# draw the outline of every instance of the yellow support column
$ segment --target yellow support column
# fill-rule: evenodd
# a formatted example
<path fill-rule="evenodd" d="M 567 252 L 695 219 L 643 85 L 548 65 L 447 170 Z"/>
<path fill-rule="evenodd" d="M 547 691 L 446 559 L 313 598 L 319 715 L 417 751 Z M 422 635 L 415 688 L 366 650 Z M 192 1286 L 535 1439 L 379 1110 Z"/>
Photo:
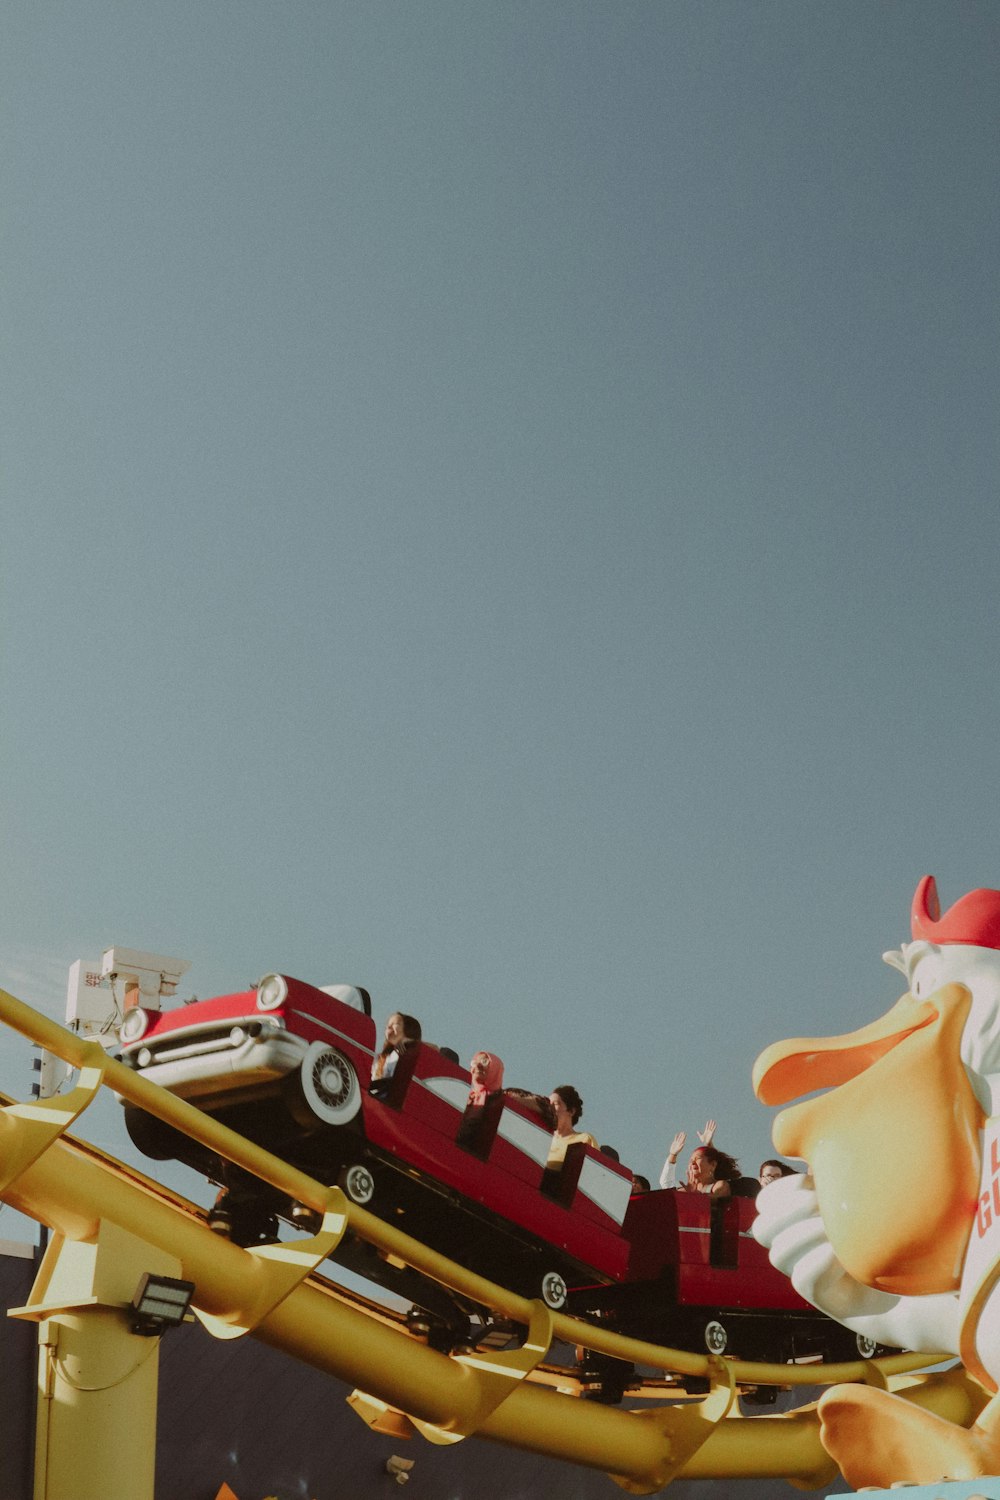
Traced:
<path fill-rule="evenodd" d="M 159 1339 L 131 1333 L 131 1300 L 144 1271 L 177 1278 L 182 1268 L 174 1257 L 104 1220 L 94 1241 L 66 1241 L 58 1234 L 49 1246 L 27 1306 L 10 1314 L 39 1323 L 39 1379 L 33 1500 L 153 1500 Z"/>

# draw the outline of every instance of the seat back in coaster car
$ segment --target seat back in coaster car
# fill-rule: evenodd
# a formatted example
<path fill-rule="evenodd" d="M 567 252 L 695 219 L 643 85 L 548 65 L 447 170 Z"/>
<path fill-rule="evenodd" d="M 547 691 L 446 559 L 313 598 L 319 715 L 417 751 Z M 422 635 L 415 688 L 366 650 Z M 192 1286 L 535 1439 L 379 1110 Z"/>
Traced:
<path fill-rule="evenodd" d="M 422 1042 L 408 1044 L 398 1055 L 394 1071 L 388 1079 L 373 1080 L 372 1091 L 385 1103 L 396 1109 L 402 1108 L 412 1078 L 421 1052 L 424 1046 Z"/>
<path fill-rule="evenodd" d="M 679 1261 L 682 1266 L 701 1266 L 731 1269 L 736 1267 L 738 1260 L 741 1209 L 750 1208 L 750 1218 L 754 1217 L 752 1207 L 744 1200 L 677 1191 L 677 1208 L 679 1239 Z"/>
<path fill-rule="evenodd" d="M 628 1210 L 631 1194 L 632 1171 L 582 1141 L 568 1145 L 561 1169 L 550 1178 L 550 1193 L 557 1202 L 603 1227 L 619 1231 Z"/>
<path fill-rule="evenodd" d="M 629 1244 L 629 1260 L 627 1278 L 629 1282 L 656 1281 L 667 1268 L 676 1268 L 680 1258 L 678 1224 L 678 1201 L 685 1196 L 671 1189 L 633 1195 L 630 1199 L 623 1226 L 623 1233 Z"/>
<path fill-rule="evenodd" d="M 464 1150 L 483 1159 L 490 1155 L 504 1108 L 503 1092 L 498 1090 L 491 1094 L 483 1105 L 468 1105 L 464 1111 L 455 1142 Z"/>

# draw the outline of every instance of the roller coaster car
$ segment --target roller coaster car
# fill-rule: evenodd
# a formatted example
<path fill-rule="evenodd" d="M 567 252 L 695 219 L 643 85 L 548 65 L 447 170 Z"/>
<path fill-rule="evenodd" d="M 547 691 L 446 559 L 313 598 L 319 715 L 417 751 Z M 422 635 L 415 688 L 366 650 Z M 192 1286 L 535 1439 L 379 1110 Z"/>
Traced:
<path fill-rule="evenodd" d="M 669 1190 L 631 1196 L 632 1171 L 586 1145 L 573 1144 L 559 1173 L 545 1171 L 551 1133 L 531 1095 L 496 1094 L 480 1112 L 467 1109 L 470 1075 L 425 1041 L 404 1051 L 385 1090 L 373 1094 L 368 1084 L 377 1043 L 368 994 L 353 986 L 314 987 L 286 976 L 268 975 L 255 989 L 161 1012 L 130 1009 L 120 1030 L 122 1062 L 324 1182 L 339 1182 L 350 1198 L 430 1247 L 512 1290 L 606 1323 L 624 1333 L 681 1347 L 769 1360 L 857 1357 L 854 1337 L 804 1303 L 749 1234 L 755 1206 L 747 1199 L 716 1200 Z M 150 1157 L 181 1159 L 226 1186 L 232 1236 L 247 1244 L 272 1234 L 276 1215 L 302 1222 L 308 1214 L 147 1113 L 125 1104 L 126 1123 L 134 1143 Z M 439 1287 L 348 1235 L 336 1259 L 456 1327 L 468 1310 Z"/>

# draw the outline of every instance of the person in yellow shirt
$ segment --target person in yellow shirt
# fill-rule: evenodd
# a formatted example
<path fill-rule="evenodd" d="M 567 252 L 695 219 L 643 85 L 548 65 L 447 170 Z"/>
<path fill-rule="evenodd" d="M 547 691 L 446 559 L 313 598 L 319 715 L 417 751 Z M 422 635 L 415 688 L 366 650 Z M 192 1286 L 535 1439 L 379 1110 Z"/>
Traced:
<path fill-rule="evenodd" d="M 578 1131 L 576 1127 L 583 1110 L 583 1100 L 573 1085 L 563 1085 L 554 1089 L 549 1097 L 555 1116 L 555 1127 L 546 1164 L 546 1170 L 559 1170 L 563 1166 L 567 1149 L 570 1145 L 579 1142 L 596 1148 L 598 1143 L 595 1137 L 588 1132 Z"/>

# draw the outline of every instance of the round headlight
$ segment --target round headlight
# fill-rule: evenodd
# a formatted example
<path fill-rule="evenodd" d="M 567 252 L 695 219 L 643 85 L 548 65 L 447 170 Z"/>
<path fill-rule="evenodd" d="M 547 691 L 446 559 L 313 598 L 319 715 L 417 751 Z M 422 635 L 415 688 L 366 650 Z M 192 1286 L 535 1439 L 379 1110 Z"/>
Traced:
<path fill-rule="evenodd" d="M 148 1028 L 151 1019 L 149 1013 L 141 1007 L 131 1007 L 125 1014 L 119 1031 L 120 1039 L 127 1043 L 133 1043 L 143 1036 Z"/>
<path fill-rule="evenodd" d="M 287 982 L 281 974 L 269 974 L 262 979 L 258 986 L 256 1004 L 259 1010 L 268 1011 L 276 1009 L 283 1003 L 287 996 Z"/>

